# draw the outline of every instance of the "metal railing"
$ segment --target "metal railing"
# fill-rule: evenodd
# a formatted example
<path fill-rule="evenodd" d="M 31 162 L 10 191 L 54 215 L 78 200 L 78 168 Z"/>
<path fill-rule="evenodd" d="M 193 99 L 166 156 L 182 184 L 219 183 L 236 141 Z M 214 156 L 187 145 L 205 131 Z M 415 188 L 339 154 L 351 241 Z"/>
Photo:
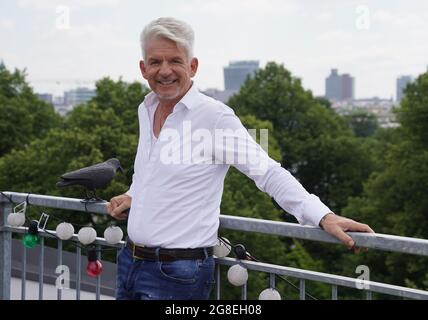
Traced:
<path fill-rule="evenodd" d="M 276 275 L 292 277 L 299 280 L 299 299 L 304 300 L 306 296 L 306 281 L 314 281 L 331 285 L 331 299 L 338 299 L 338 287 L 347 287 L 357 289 L 364 285 L 367 299 L 372 299 L 372 292 L 412 299 L 428 299 L 428 291 L 421 290 L 330 274 L 252 261 L 232 259 L 234 258 L 215 258 L 216 264 L 216 288 L 215 293 L 216 299 L 221 299 L 221 266 L 230 266 L 239 262 L 249 270 L 268 273 L 270 286 L 274 289 Z M 83 203 L 78 199 L 41 195 L 10 192 L 3 192 L 7 197 L 0 194 L 0 299 L 10 299 L 11 271 L 11 253 L 12 233 L 26 233 L 26 227 L 11 227 L 6 225 L 6 216 L 13 210 L 9 198 L 16 204 L 27 200 L 29 205 L 94 213 L 107 214 L 106 203 Z M 339 243 L 339 241 L 320 229 L 296 224 L 235 216 L 220 215 L 220 228 L 225 229 L 252 232 L 331 243 Z M 371 234 L 351 232 L 347 233 L 355 240 L 357 246 L 393 252 L 397 252 L 424 256 L 428 256 L 428 240 L 382 234 Z M 76 299 L 80 299 L 81 248 L 76 249 Z M 43 255 L 44 241 L 42 239 L 39 263 L 39 299 L 43 299 Z M 22 283 L 21 298 L 25 299 L 26 263 L 26 250 L 24 249 L 21 278 Z M 95 246 L 107 246 L 120 248 L 124 245 L 123 241 L 116 245 L 109 244 L 102 238 L 96 238 Z M 58 265 L 62 263 L 62 241 L 58 239 Z M 100 299 L 101 280 L 98 276 L 95 294 L 95 298 Z M 247 286 L 243 285 L 241 299 L 247 299 Z M 52 235 L 44 232 L 40 232 L 41 239 L 55 237 Z M 57 293 L 57 298 L 61 300 L 61 289 Z M 77 236 L 73 235 L 72 241 L 77 241 Z M 54 230 L 48 232 L 55 234 Z"/>

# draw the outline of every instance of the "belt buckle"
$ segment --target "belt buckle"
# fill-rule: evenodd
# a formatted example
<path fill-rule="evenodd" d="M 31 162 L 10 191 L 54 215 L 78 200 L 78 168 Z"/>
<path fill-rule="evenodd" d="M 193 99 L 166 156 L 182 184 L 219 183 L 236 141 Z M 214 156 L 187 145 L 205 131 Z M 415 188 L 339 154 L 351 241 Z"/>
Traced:
<path fill-rule="evenodd" d="M 136 247 L 138 247 L 134 244 L 133 243 L 133 248 L 132 253 L 133 259 L 141 259 L 141 258 L 135 255 Z M 140 246 L 143 247 L 145 246 Z"/>

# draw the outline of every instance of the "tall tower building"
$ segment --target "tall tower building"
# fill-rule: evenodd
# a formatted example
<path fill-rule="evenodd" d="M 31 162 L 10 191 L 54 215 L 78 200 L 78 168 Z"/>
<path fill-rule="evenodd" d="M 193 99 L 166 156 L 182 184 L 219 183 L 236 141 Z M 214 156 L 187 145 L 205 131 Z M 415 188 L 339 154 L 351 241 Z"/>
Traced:
<path fill-rule="evenodd" d="M 408 84 L 413 81 L 413 80 L 412 76 L 407 75 L 405 76 L 401 76 L 397 78 L 396 83 L 396 99 L 399 103 L 400 102 L 404 95 L 404 91 Z"/>
<path fill-rule="evenodd" d="M 96 95 L 96 91 L 88 88 L 81 87 L 79 88 L 67 91 L 64 94 L 64 104 L 74 106 L 78 104 L 83 103 L 88 101 Z"/>
<path fill-rule="evenodd" d="M 325 93 L 325 97 L 330 100 L 336 100 L 336 101 L 352 99 L 354 98 L 354 84 L 355 80 L 350 74 L 346 74 L 340 75 L 337 69 L 332 69 L 330 75 L 326 78 L 325 83 L 326 90 Z"/>

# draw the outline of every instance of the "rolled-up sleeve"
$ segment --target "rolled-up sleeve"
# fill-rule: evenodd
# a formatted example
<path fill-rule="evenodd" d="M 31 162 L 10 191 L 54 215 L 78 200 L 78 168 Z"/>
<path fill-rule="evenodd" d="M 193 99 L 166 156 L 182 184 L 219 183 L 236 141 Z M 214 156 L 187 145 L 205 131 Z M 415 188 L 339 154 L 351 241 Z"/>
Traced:
<path fill-rule="evenodd" d="M 281 167 L 280 163 L 270 158 L 263 148 L 255 141 L 242 124 L 238 117 L 232 113 L 222 114 L 218 120 L 215 127 L 216 133 L 216 139 L 214 143 L 216 161 L 234 166 L 240 171 L 252 179 L 260 190 L 270 195 L 285 210 L 296 217 L 300 224 L 314 226 L 318 226 L 322 217 L 331 211 L 317 196 L 308 192 L 290 172 Z"/>

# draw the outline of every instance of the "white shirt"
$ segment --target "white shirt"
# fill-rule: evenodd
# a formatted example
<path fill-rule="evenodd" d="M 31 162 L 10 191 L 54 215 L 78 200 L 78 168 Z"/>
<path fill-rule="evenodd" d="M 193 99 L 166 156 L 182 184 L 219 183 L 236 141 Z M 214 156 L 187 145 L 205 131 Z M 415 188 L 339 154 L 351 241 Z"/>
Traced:
<path fill-rule="evenodd" d="M 153 140 L 153 116 L 159 101 L 154 91 L 148 94 L 138 109 L 139 125 L 140 130 L 138 147 L 134 165 L 133 181 L 127 193 L 133 199 L 128 221 L 128 235 L 136 243 L 152 247 L 179 248 L 191 248 L 212 246 L 216 244 L 219 224 L 220 205 L 225 177 L 231 164 L 254 181 L 258 188 L 272 196 L 282 208 L 296 217 L 301 224 L 317 226 L 322 217 L 332 211 L 321 202 L 317 196 L 308 193 L 298 181 L 267 154 L 252 138 L 232 109 L 222 103 L 199 92 L 193 85 L 182 99 L 176 105 L 164 124 L 157 140 Z M 217 138 L 216 133 L 221 132 L 234 143 L 229 143 Z"/>

